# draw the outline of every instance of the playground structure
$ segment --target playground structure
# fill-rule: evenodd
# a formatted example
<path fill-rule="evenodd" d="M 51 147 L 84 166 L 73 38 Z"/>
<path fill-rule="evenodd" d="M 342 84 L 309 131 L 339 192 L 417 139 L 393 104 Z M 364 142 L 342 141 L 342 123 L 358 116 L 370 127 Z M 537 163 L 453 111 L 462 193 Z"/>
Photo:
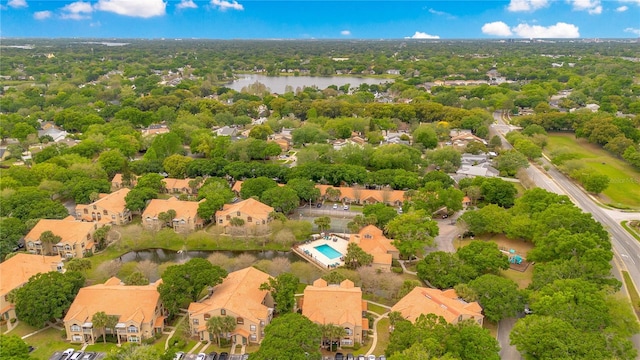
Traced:
<path fill-rule="evenodd" d="M 526 260 L 513 249 L 506 250 L 506 248 L 501 248 L 500 251 L 508 257 L 509 263 L 511 269 L 521 271 L 525 271 L 529 264 Z"/>

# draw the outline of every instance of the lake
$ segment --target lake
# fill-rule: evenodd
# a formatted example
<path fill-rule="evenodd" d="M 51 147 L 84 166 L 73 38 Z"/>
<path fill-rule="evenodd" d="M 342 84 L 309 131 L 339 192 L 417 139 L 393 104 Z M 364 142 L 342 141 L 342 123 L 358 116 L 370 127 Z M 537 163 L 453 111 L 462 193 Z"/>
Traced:
<path fill-rule="evenodd" d="M 294 92 L 298 88 L 315 86 L 322 91 L 331 85 L 335 85 L 339 87 L 349 83 L 351 88 L 358 87 L 362 84 L 381 84 L 387 82 L 393 82 L 393 79 L 386 79 L 358 77 L 326 77 L 304 76 L 270 76 L 255 74 L 238 75 L 239 79 L 226 85 L 226 86 L 239 92 L 248 85 L 258 82 L 264 84 L 273 93 L 284 94 L 287 86 L 291 86 Z"/>
<path fill-rule="evenodd" d="M 119 259 L 124 263 L 129 262 L 138 262 L 148 260 L 158 264 L 166 262 L 185 262 L 193 258 L 206 258 L 214 253 L 221 253 L 230 258 L 235 258 L 242 254 L 249 254 L 256 257 L 257 260 L 262 260 L 264 259 L 271 260 L 278 257 L 284 257 L 288 259 L 292 262 L 303 261 L 300 257 L 291 252 L 273 251 L 206 251 L 198 250 L 178 252 L 164 249 L 147 249 L 138 251 L 132 251 L 122 255 Z"/>

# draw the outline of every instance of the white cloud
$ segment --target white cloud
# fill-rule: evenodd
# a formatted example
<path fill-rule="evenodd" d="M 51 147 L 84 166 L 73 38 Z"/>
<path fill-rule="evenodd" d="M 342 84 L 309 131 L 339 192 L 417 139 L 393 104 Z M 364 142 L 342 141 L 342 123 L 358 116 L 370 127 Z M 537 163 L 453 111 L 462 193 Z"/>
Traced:
<path fill-rule="evenodd" d="M 19 8 L 28 7 L 26 0 L 9 0 L 7 4 L 7 6 L 11 7 L 12 8 Z"/>
<path fill-rule="evenodd" d="M 534 11 L 544 7 L 548 6 L 549 2 L 548 0 L 511 0 L 507 8 L 508 11 L 513 12 L 519 12 Z"/>
<path fill-rule="evenodd" d="M 347 30 L 343 30 L 339 33 L 344 36 L 349 36 L 351 35 L 351 31 Z"/>
<path fill-rule="evenodd" d="M 415 34 L 409 37 L 405 37 L 405 38 L 410 39 L 439 39 L 441 38 L 437 35 L 431 35 L 424 32 L 422 32 L 416 31 Z"/>
<path fill-rule="evenodd" d="M 50 11 L 38 11 L 34 13 L 33 17 L 37 20 L 42 20 L 50 18 L 52 16 L 52 12 Z"/>
<path fill-rule="evenodd" d="M 616 12 L 624 12 L 628 10 L 629 9 L 628 6 L 621 6 L 617 8 L 616 7 Z"/>
<path fill-rule="evenodd" d="M 198 7 L 194 2 L 193 0 L 181 0 L 181 2 L 175 6 L 179 9 L 184 9 L 189 8 L 194 9 Z"/>
<path fill-rule="evenodd" d="M 511 36 L 512 32 L 507 24 L 501 21 L 495 21 L 497 22 L 488 23 L 484 24 L 481 29 L 484 34 L 499 36 Z"/>
<path fill-rule="evenodd" d="M 624 32 L 627 32 L 632 33 L 638 36 L 640 36 L 640 28 L 633 28 L 629 27 L 624 29 Z"/>
<path fill-rule="evenodd" d="M 548 26 L 531 25 L 523 23 L 516 26 L 511 29 L 518 36 L 525 38 L 579 38 L 580 36 L 578 27 L 572 24 L 568 24 L 563 22 L 559 22 L 554 25 Z"/>
<path fill-rule="evenodd" d="M 446 17 L 450 19 L 455 19 L 456 17 L 446 12 L 436 10 L 432 8 L 429 8 L 428 11 L 430 13 L 438 16 L 442 16 Z"/>
<path fill-rule="evenodd" d="M 211 0 L 211 4 L 214 8 L 218 8 L 222 11 L 225 11 L 229 9 L 242 11 L 244 9 L 243 5 L 234 0 L 230 1 L 224 0 Z"/>
<path fill-rule="evenodd" d="M 572 4 L 573 10 L 578 11 L 587 11 L 590 15 L 601 14 L 602 12 L 602 8 L 600 0 L 567 0 L 568 3 Z"/>
<path fill-rule="evenodd" d="M 66 19 L 80 20 L 85 19 L 89 19 L 93 10 L 92 5 L 87 2 L 79 1 L 67 5 L 62 8 L 61 18 Z"/>
<path fill-rule="evenodd" d="M 619 2 L 626 3 L 633 3 L 640 6 L 640 0 L 618 0 Z"/>
<path fill-rule="evenodd" d="M 137 0 L 133 1 L 129 0 L 100 0 L 95 4 L 95 9 L 103 11 L 115 13 L 119 15 L 135 17 L 148 18 L 156 16 L 161 16 L 165 14 L 166 4 L 163 0 Z"/>

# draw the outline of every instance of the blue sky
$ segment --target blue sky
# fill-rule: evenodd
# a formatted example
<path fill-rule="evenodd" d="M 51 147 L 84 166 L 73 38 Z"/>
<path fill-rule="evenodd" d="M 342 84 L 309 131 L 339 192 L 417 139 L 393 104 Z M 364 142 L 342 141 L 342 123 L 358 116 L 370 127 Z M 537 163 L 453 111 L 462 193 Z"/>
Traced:
<path fill-rule="evenodd" d="M 72 1 L 0 0 L 0 37 L 73 37 L 96 38 L 196 38 L 223 39 L 396 39 L 407 38 L 472 39 L 529 38 L 640 38 L 640 0 L 543 0 L 465 1 L 457 0 L 435 1 L 367 1 L 363 0 L 337 1 L 304 0 L 300 1 L 230 0 L 97 0 Z"/>

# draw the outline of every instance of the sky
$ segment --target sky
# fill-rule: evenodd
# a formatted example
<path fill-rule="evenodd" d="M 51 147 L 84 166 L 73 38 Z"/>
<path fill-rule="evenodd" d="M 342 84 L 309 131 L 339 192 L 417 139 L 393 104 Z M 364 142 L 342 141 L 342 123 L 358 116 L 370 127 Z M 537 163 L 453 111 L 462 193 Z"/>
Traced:
<path fill-rule="evenodd" d="M 429 1 L 337 0 L 332 1 L 310 0 L 205 0 L 94 0 L 72 1 L 48 0 L 0 0 L 0 36 L 4 38 L 17 37 L 63 38 L 232 39 L 490 39 L 545 38 L 640 38 L 640 0 L 451 0 Z"/>

